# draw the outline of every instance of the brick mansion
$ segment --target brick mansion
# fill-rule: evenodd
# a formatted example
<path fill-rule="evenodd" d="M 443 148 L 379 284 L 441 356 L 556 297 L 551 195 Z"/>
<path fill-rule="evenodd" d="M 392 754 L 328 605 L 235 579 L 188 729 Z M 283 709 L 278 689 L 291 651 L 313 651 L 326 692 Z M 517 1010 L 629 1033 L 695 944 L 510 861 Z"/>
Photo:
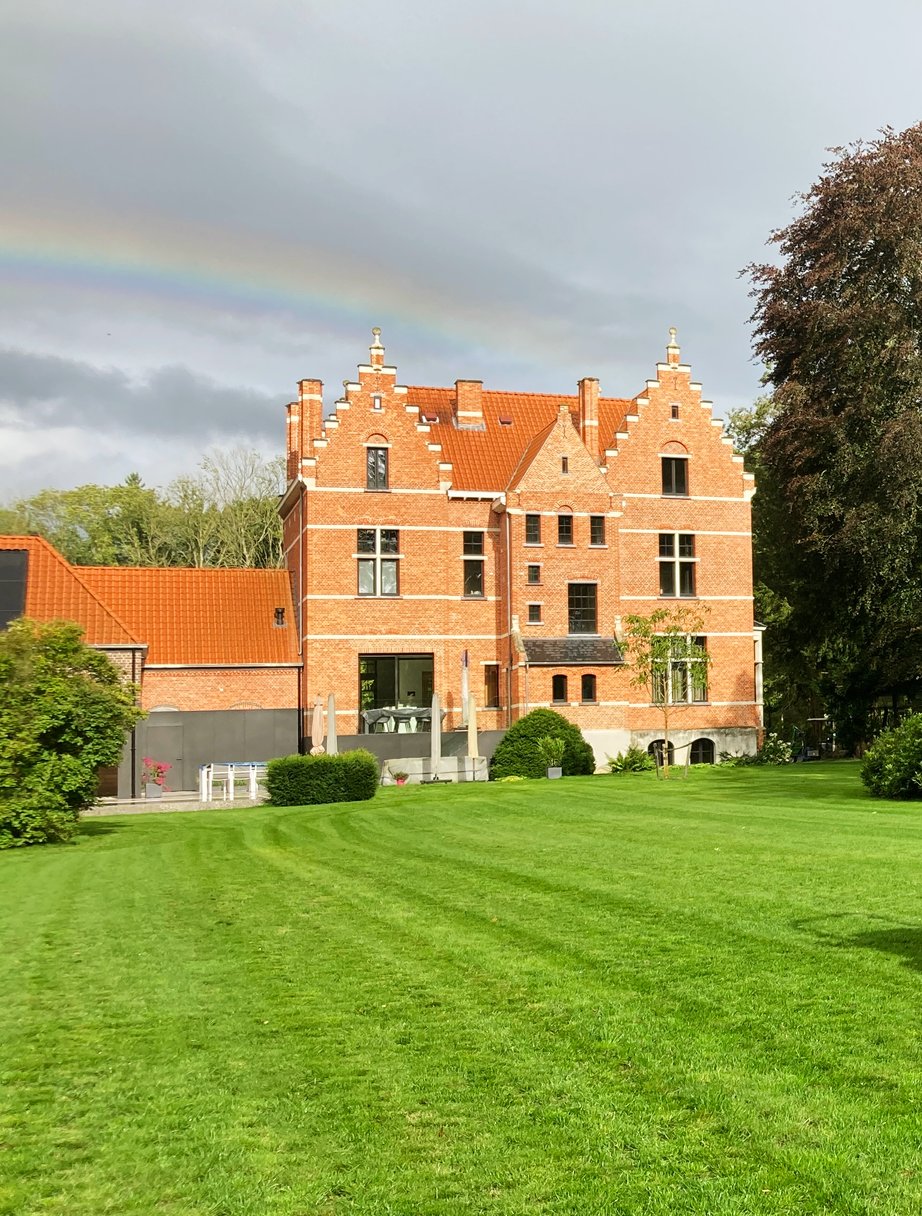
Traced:
<path fill-rule="evenodd" d="M 375 329 L 368 360 L 327 411 L 320 380 L 303 379 L 287 414 L 287 490 L 280 505 L 302 662 L 302 707 L 335 693 L 338 731 L 346 735 L 386 729 L 423 730 L 433 690 L 439 691 L 449 730 L 460 725 L 466 692 L 475 694 L 480 728 L 499 731 L 534 707 L 552 707 L 580 725 L 600 760 L 632 743 L 645 747 L 662 735 L 662 712 L 632 680 L 617 643 L 624 617 L 680 601 L 693 602 L 704 620 L 707 671 L 670 681 L 670 695 L 683 703 L 670 731 L 676 745 L 692 744 L 692 760 L 712 760 L 719 751 L 753 750 L 760 725 L 760 636 L 753 620 L 750 502 L 755 486 L 680 356 L 674 332 L 653 377 L 634 398 L 602 397 L 597 379 L 583 378 L 573 396 L 487 390 L 476 380 L 457 380 L 451 388 L 400 385 Z"/>

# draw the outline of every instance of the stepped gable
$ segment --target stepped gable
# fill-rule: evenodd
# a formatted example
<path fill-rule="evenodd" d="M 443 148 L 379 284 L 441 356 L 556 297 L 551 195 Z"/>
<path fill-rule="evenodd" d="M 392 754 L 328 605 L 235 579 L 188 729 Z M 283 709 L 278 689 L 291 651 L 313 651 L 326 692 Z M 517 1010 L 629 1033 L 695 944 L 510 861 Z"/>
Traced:
<path fill-rule="evenodd" d="M 420 421 L 431 426 L 431 439 L 442 446 L 442 459 L 452 464 L 452 489 L 500 493 L 508 488 L 526 452 L 539 437 L 543 437 L 554 423 L 562 405 L 566 405 L 576 428 L 578 424 L 579 399 L 577 395 L 539 394 L 485 390 L 482 395 L 483 425 L 481 429 L 456 427 L 454 414 L 456 393 L 454 388 L 408 386 L 407 404 L 419 407 Z M 615 434 L 622 427 L 624 418 L 633 408 L 633 401 L 617 398 L 599 398 L 599 426 L 602 450 L 611 445 Z"/>
<path fill-rule="evenodd" d="M 0 536 L 0 550 L 24 550 L 29 553 L 24 616 L 40 621 L 63 620 L 75 622 L 83 628 L 85 643 L 98 647 L 139 647 L 145 640 L 137 634 L 85 578 L 86 568 L 72 566 L 46 539 L 36 536 Z"/>
<path fill-rule="evenodd" d="M 82 572 L 87 584 L 100 599 L 113 608 L 148 645 L 147 665 L 216 666 L 295 664 L 300 663 L 289 575 L 285 570 L 109 567 L 86 567 Z M 284 624 L 276 625 L 276 609 L 283 609 Z"/>

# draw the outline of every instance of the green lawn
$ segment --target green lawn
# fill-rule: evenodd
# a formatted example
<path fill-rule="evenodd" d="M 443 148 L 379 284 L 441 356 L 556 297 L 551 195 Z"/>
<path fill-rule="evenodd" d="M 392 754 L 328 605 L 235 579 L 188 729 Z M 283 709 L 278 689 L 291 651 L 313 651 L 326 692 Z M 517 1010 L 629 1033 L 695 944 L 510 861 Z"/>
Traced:
<path fill-rule="evenodd" d="M 767 770 L 706 770 L 667 785 L 647 775 L 490 786 L 387 788 L 372 803 L 307 810 L 262 809 L 88 820 L 75 845 L 0 854 L 0 1214 L 272 1216 L 469 1214 L 913 1214 L 922 1211 L 922 808 L 871 801 L 849 763 Z"/>

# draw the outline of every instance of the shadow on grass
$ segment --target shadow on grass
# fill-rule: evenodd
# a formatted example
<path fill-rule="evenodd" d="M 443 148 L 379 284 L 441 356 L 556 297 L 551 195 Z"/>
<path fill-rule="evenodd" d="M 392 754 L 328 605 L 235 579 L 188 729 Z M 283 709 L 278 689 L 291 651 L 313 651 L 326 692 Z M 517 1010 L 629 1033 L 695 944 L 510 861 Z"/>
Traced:
<path fill-rule="evenodd" d="M 101 818 L 81 818 L 79 828 L 72 842 L 77 842 L 80 837 L 99 837 L 119 833 L 130 827 L 131 823 L 123 823 L 113 824 Z"/>
<path fill-rule="evenodd" d="M 856 932 L 845 932 L 847 924 L 856 925 L 861 922 L 866 926 L 869 919 L 885 919 L 847 912 L 814 919 L 794 922 L 794 927 L 800 931 L 808 933 L 816 940 L 834 949 L 868 949 L 897 956 L 903 960 L 904 965 L 922 973 L 922 926 L 894 925 L 890 922 L 888 926 L 871 929 L 866 928 Z"/>

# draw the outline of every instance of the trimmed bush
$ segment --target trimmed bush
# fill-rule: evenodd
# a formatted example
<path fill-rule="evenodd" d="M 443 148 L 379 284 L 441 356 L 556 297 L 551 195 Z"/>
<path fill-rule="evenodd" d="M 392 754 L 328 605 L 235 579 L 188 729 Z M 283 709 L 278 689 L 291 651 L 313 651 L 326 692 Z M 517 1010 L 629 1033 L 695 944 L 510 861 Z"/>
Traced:
<path fill-rule="evenodd" d="M 878 797 L 896 799 L 917 799 L 922 797 L 922 714 L 915 714 L 908 717 L 898 726 L 881 734 L 865 754 L 860 769 L 861 779 L 872 794 Z"/>
<path fill-rule="evenodd" d="M 615 774 L 645 772 L 655 770 L 655 758 L 645 750 L 632 745 L 627 751 L 614 757 L 608 756 L 607 761 L 611 773 Z"/>
<path fill-rule="evenodd" d="M 579 728 L 554 711 L 542 708 L 533 711 L 517 721 L 509 728 L 497 747 L 490 764 L 490 776 L 494 781 L 508 776 L 518 776 L 536 778 L 546 777 L 547 765 L 542 757 L 541 740 L 548 736 L 563 740 L 565 745 L 561 766 L 564 775 L 593 774 L 595 767 L 594 755 L 591 747 L 585 741 Z"/>
<path fill-rule="evenodd" d="M 377 759 L 367 750 L 361 749 L 334 755 L 293 755 L 270 760 L 267 767 L 267 787 L 270 806 L 300 806 L 361 801 L 373 798 L 377 790 L 379 775 Z"/>

